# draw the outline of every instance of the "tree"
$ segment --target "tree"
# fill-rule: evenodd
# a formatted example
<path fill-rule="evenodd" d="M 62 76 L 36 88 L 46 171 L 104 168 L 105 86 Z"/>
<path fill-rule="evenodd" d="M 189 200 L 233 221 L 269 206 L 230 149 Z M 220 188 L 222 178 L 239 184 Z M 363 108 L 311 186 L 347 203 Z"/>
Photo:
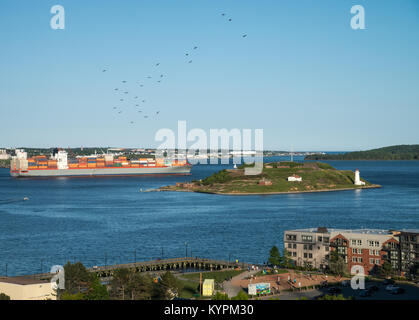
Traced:
<path fill-rule="evenodd" d="M 347 269 L 347 265 L 345 262 L 345 261 L 341 255 L 335 250 L 333 250 L 332 252 L 331 250 L 329 266 L 330 271 L 334 274 L 342 275 L 346 273 Z"/>
<path fill-rule="evenodd" d="M 3 293 L 0 293 L 0 300 L 12 300 L 9 298 L 11 297 Z"/>
<path fill-rule="evenodd" d="M 152 293 L 153 284 L 151 278 L 147 276 L 143 276 L 138 273 L 132 273 L 130 277 L 128 286 L 127 288 L 130 293 L 130 296 L 131 300 L 147 300 L 151 299 Z"/>
<path fill-rule="evenodd" d="M 59 300 L 85 300 L 85 295 L 82 293 L 78 293 L 72 294 L 67 291 L 64 291 L 60 296 Z"/>
<path fill-rule="evenodd" d="M 130 281 L 130 271 L 127 269 L 116 269 L 113 274 L 113 275 L 112 279 L 110 283 L 111 289 L 111 296 L 114 298 L 125 300 L 126 298 L 129 294 L 128 288 Z"/>
<path fill-rule="evenodd" d="M 385 261 L 379 268 L 379 274 L 383 277 L 387 278 L 392 276 L 394 273 L 394 271 L 392 265 L 387 261 Z"/>
<path fill-rule="evenodd" d="M 294 263 L 289 252 L 285 249 L 284 248 L 283 255 L 281 263 L 281 266 L 285 268 L 292 268 L 294 265 Z"/>
<path fill-rule="evenodd" d="M 236 295 L 236 296 L 231 299 L 232 300 L 248 300 L 249 298 L 247 294 L 242 290 Z"/>
<path fill-rule="evenodd" d="M 88 291 L 87 295 L 84 297 L 88 300 L 109 300 L 109 294 L 107 290 L 106 286 L 101 284 L 98 276 L 94 276 L 89 288 Z"/>
<path fill-rule="evenodd" d="M 219 293 L 221 292 L 216 292 L 212 299 L 213 300 L 230 300 L 227 294 Z"/>
<path fill-rule="evenodd" d="M 166 291 L 165 293 L 166 299 L 171 299 L 179 296 L 183 288 L 183 284 L 175 277 L 173 275 L 170 271 L 167 271 L 166 273 L 162 275 L 160 283 L 159 283 Z"/>
<path fill-rule="evenodd" d="M 270 251 L 270 255 L 268 259 L 268 263 L 273 266 L 279 266 L 281 263 L 281 256 L 279 251 L 277 247 L 275 246 L 273 246 Z"/>
<path fill-rule="evenodd" d="M 70 294 L 80 293 L 83 290 L 88 288 L 93 280 L 93 276 L 85 267 L 80 261 L 72 265 L 69 261 L 64 267 L 65 275 L 65 290 Z"/>
<path fill-rule="evenodd" d="M 351 297 L 346 298 L 341 294 L 337 295 L 325 295 L 321 297 L 317 298 L 317 300 L 355 300 L 353 299 L 355 298 Z"/>

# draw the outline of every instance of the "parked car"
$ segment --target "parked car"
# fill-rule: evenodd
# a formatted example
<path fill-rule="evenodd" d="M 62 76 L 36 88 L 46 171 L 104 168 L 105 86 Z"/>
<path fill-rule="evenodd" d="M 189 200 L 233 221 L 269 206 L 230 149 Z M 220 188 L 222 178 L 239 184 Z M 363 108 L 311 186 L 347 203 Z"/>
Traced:
<path fill-rule="evenodd" d="M 385 290 L 387 291 L 391 291 L 397 288 L 398 288 L 398 287 L 391 284 L 387 286 L 386 286 Z"/>
<path fill-rule="evenodd" d="M 361 291 L 360 289 L 359 296 L 362 297 L 369 297 L 373 294 L 372 293 L 370 290 L 366 289 L 362 289 Z"/>
<path fill-rule="evenodd" d="M 406 291 L 402 288 L 400 287 L 397 287 L 393 288 L 390 292 L 390 293 L 395 295 L 397 294 L 401 294 L 405 292 Z"/>
<path fill-rule="evenodd" d="M 337 287 L 332 287 L 328 289 L 328 293 L 334 294 L 342 292 L 341 291 L 341 289 Z"/>
<path fill-rule="evenodd" d="M 379 291 L 379 287 L 376 285 L 370 285 L 372 286 L 368 286 L 367 289 L 369 289 L 371 291 Z"/>
<path fill-rule="evenodd" d="M 395 281 L 391 279 L 386 279 L 383 281 L 383 285 L 390 285 L 395 283 Z"/>

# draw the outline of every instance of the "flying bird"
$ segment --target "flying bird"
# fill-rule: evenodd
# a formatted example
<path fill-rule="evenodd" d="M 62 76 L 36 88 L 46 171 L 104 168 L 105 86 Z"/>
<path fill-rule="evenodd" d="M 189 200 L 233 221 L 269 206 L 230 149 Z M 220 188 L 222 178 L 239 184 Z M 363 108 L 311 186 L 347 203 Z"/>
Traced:
<path fill-rule="evenodd" d="M 192 63 L 192 60 L 191 60 L 187 63 Z"/>
<path fill-rule="evenodd" d="M 144 118 L 148 118 L 148 116 L 144 116 Z"/>
<path fill-rule="evenodd" d="M 128 81 L 123 80 L 122 83 L 126 83 Z"/>
<path fill-rule="evenodd" d="M 223 13 L 220 15 L 224 16 L 227 14 Z"/>
<path fill-rule="evenodd" d="M 106 72 L 108 70 L 104 69 L 103 68 L 102 72 Z"/>
<path fill-rule="evenodd" d="M 130 92 L 124 92 L 124 94 L 128 94 Z"/>
<path fill-rule="evenodd" d="M 150 79 L 153 77 L 149 76 L 146 78 Z"/>
<path fill-rule="evenodd" d="M 156 66 L 159 66 L 160 64 L 161 63 L 156 63 Z"/>
<path fill-rule="evenodd" d="M 139 96 L 135 96 L 134 99 L 137 99 L 138 97 Z"/>
<path fill-rule="evenodd" d="M 243 38 L 247 37 L 247 34 L 245 34 L 242 36 Z"/>
<path fill-rule="evenodd" d="M 120 89 L 116 88 L 113 90 L 117 91 Z"/>
<path fill-rule="evenodd" d="M 231 17 L 228 21 L 232 22 L 230 21 L 232 21 Z"/>
<path fill-rule="evenodd" d="M 124 99 L 120 99 L 120 101 L 124 101 Z"/>
<path fill-rule="evenodd" d="M 196 46 L 192 49 L 196 50 L 198 47 Z"/>
<path fill-rule="evenodd" d="M 156 114 L 159 114 L 160 112 L 161 111 L 157 111 Z"/>
<path fill-rule="evenodd" d="M 123 111 L 119 111 L 118 114 L 121 114 L 122 112 Z"/>
<path fill-rule="evenodd" d="M 163 74 L 159 76 L 161 77 L 162 79 L 164 75 Z"/>
<path fill-rule="evenodd" d="M 145 101 L 147 100 L 142 100 L 143 103 L 147 102 Z"/>

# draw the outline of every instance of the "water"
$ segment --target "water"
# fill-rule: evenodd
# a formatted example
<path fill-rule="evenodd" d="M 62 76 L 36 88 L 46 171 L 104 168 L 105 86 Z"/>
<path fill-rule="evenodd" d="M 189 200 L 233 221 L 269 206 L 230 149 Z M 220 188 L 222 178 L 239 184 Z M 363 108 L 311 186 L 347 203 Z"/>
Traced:
<path fill-rule="evenodd" d="M 53 264 L 63 264 L 67 261 L 81 261 L 88 266 L 131 262 L 151 259 L 184 256 L 186 251 L 194 256 L 227 260 L 231 259 L 256 263 L 265 262 L 271 245 L 283 246 L 283 231 L 289 229 L 322 226 L 340 228 L 419 228 L 419 162 L 397 161 L 330 161 L 333 166 L 339 169 L 360 170 L 362 177 L 373 183 L 381 184 L 383 188 L 379 189 L 300 194 L 259 196 L 228 196 L 188 193 L 160 192 L 139 192 L 140 187 L 144 190 L 178 182 L 199 179 L 223 168 L 232 168 L 232 165 L 200 165 L 193 167 L 192 176 L 141 177 L 26 179 L 12 179 L 7 169 L 0 169 L 0 275 L 5 274 L 6 268 L 9 276 L 49 271 Z M 30 201 L 22 201 L 27 196 Z"/>

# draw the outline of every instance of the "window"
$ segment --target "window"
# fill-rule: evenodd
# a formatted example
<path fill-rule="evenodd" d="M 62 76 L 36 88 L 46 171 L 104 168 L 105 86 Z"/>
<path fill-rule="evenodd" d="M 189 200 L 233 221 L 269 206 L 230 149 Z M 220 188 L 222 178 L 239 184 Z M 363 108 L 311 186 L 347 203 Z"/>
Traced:
<path fill-rule="evenodd" d="M 368 240 L 368 246 L 374 246 L 374 241 L 370 240 Z"/>
<path fill-rule="evenodd" d="M 369 255 L 374 255 L 374 251 L 376 250 L 369 249 Z"/>
<path fill-rule="evenodd" d="M 323 237 L 323 242 L 325 243 L 329 243 L 329 237 Z"/>
<path fill-rule="evenodd" d="M 357 240 L 357 245 L 361 246 L 362 244 L 362 240 Z"/>
<path fill-rule="evenodd" d="M 373 259 L 369 259 L 370 263 L 370 264 L 374 264 L 375 260 Z"/>
<path fill-rule="evenodd" d="M 296 249 L 297 247 L 297 245 L 295 244 L 293 244 L 293 249 Z"/>
<path fill-rule="evenodd" d="M 313 257 L 312 253 L 309 253 L 309 258 L 311 259 Z"/>
<path fill-rule="evenodd" d="M 362 263 L 363 259 L 360 257 L 358 257 L 358 262 L 361 263 Z"/>
<path fill-rule="evenodd" d="M 352 262 L 356 263 L 357 262 L 357 258 L 355 257 L 353 257 L 352 260 Z"/>
<path fill-rule="evenodd" d="M 307 250 L 308 249 L 308 245 L 304 244 L 304 250 Z"/>
<path fill-rule="evenodd" d="M 375 241 L 375 247 L 379 247 L 380 243 L 379 245 L 379 241 Z"/>
<path fill-rule="evenodd" d="M 304 258 L 307 258 L 307 253 L 304 253 Z"/>
<path fill-rule="evenodd" d="M 353 239 L 352 241 L 352 245 L 356 245 L 357 243 L 357 241 Z"/>
<path fill-rule="evenodd" d="M 297 237 L 296 235 L 291 234 L 287 234 L 286 236 L 286 240 L 291 241 L 296 241 Z"/>
<path fill-rule="evenodd" d="M 307 242 L 312 242 L 313 237 L 311 236 L 306 235 L 302 235 L 302 241 Z"/>
<path fill-rule="evenodd" d="M 313 246 L 311 245 L 309 245 L 309 250 L 313 250 Z"/>
<path fill-rule="evenodd" d="M 322 236 L 318 236 L 318 241 L 321 242 L 322 242 Z"/>
<path fill-rule="evenodd" d="M 380 263 L 380 259 L 376 259 L 375 262 L 375 264 L 379 265 Z"/>
<path fill-rule="evenodd" d="M 297 256 L 297 253 L 296 252 L 292 252 L 292 256 L 295 257 Z"/>
<path fill-rule="evenodd" d="M 352 252 L 353 254 L 357 254 L 357 249 L 356 248 L 352 248 Z"/>
<path fill-rule="evenodd" d="M 326 253 L 327 252 L 329 251 L 329 247 L 327 245 L 325 248 Z"/>
<path fill-rule="evenodd" d="M 290 243 L 288 243 L 288 248 L 292 249 L 290 248 L 292 248 L 292 244 Z"/>

